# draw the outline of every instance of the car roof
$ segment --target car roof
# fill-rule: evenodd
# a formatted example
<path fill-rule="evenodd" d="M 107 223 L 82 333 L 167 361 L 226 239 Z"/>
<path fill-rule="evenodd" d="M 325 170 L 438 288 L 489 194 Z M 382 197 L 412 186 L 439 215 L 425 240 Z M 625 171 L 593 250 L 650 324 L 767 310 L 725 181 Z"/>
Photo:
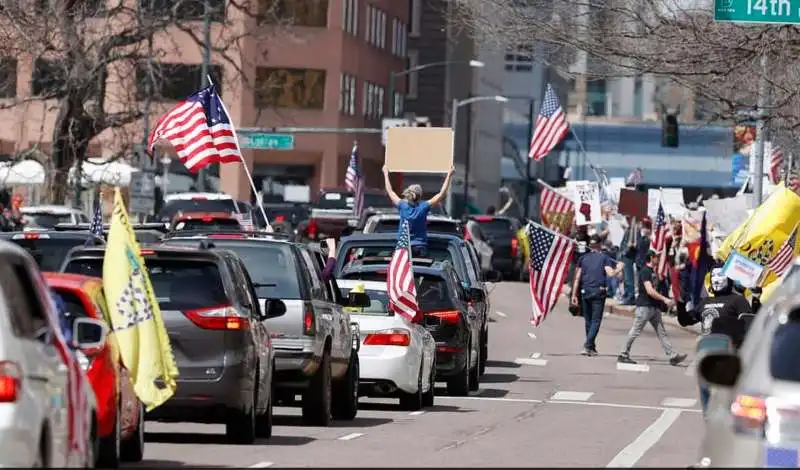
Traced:
<path fill-rule="evenodd" d="M 337 279 L 337 285 L 342 288 L 353 288 L 359 284 L 363 284 L 366 290 L 383 291 L 387 291 L 387 286 L 385 282 L 375 281 L 364 281 L 356 279 Z"/>
<path fill-rule="evenodd" d="M 422 266 L 414 265 L 413 270 L 415 275 L 419 274 L 428 275 L 433 275 L 441 277 L 444 277 L 444 270 L 453 270 L 452 265 L 448 262 L 438 261 L 440 262 L 435 262 L 430 266 Z M 388 262 L 387 264 L 372 264 L 352 266 L 346 266 L 342 271 L 342 275 L 354 272 L 368 273 L 387 270 L 389 266 Z"/>
<path fill-rule="evenodd" d="M 148 245 L 145 249 L 140 251 L 161 255 L 172 256 L 182 256 L 211 259 L 209 258 L 217 259 L 220 254 L 219 250 L 199 249 L 200 244 L 194 247 L 190 246 L 176 246 L 172 245 L 168 246 L 160 244 L 154 245 Z M 106 247 L 102 247 L 81 247 L 73 249 L 69 257 L 70 258 L 88 257 L 92 258 L 97 257 L 104 258 Z"/>
<path fill-rule="evenodd" d="M 71 207 L 60 205 L 38 205 L 36 206 L 24 206 L 20 208 L 21 213 L 25 214 L 28 213 L 36 213 L 40 212 L 42 213 L 65 214 L 78 214 L 83 213 L 79 210 Z"/>
<path fill-rule="evenodd" d="M 286 235 L 264 232 L 230 231 L 223 231 L 215 230 L 215 232 L 186 230 L 187 231 L 169 232 L 162 241 L 167 242 L 171 240 L 195 240 L 199 241 L 204 240 L 236 241 L 245 242 L 260 242 L 267 241 L 277 243 L 292 244 L 296 244 L 289 239 L 289 235 Z"/>
<path fill-rule="evenodd" d="M 88 283 L 98 283 L 102 285 L 102 279 L 94 277 L 79 274 L 50 272 L 42 272 L 43 276 L 47 282 L 49 284 L 54 287 L 75 290 L 81 289 Z"/>
<path fill-rule="evenodd" d="M 426 217 L 428 221 L 434 220 L 432 221 L 452 222 L 457 225 L 460 221 L 445 215 L 435 214 L 430 214 Z M 399 213 L 378 213 L 371 216 L 370 217 L 371 220 L 373 218 L 383 220 L 395 220 L 400 218 Z"/>
<path fill-rule="evenodd" d="M 205 199 L 210 200 L 234 200 L 230 195 L 222 193 L 200 192 L 184 192 L 182 193 L 174 193 L 166 195 L 164 198 L 164 203 L 181 200 L 192 200 L 194 199 L 201 200 Z"/>
<path fill-rule="evenodd" d="M 346 237 L 342 237 L 340 241 L 340 245 L 346 242 L 373 241 L 397 241 L 397 234 L 393 233 L 372 233 L 368 234 L 362 233 L 354 233 Z M 428 235 L 428 240 L 453 242 L 465 242 L 459 235 L 434 232 L 430 232 Z"/>
<path fill-rule="evenodd" d="M 176 219 L 180 220 L 185 219 L 187 220 L 195 218 L 205 218 L 210 217 L 215 218 L 232 219 L 236 217 L 230 212 L 214 211 L 187 211 L 185 212 L 178 212 L 175 217 Z"/>

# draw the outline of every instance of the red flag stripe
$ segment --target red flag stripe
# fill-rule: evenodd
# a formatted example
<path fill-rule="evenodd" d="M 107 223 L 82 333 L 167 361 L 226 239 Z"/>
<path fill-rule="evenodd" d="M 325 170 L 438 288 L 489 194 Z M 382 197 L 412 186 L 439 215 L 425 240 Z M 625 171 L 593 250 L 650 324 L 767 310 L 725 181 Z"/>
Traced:
<path fill-rule="evenodd" d="M 778 184 L 781 179 L 781 172 L 783 161 L 782 151 L 776 149 L 776 150 L 772 152 L 770 162 L 770 166 L 768 171 L 768 175 L 769 181 L 773 184 Z"/>

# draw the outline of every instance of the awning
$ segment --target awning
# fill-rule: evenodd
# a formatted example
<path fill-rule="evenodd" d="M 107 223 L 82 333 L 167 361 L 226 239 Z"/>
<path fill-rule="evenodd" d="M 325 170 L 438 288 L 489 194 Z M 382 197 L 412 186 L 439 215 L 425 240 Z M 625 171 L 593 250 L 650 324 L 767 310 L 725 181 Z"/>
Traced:
<path fill-rule="evenodd" d="M 0 163 L 0 186 L 31 185 L 40 185 L 45 183 L 45 169 L 38 161 L 32 160 L 24 160 L 17 162 L 6 162 Z"/>
<path fill-rule="evenodd" d="M 106 162 L 99 159 L 87 159 L 83 164 L 81 170 L 81 185 L 86 186 L 102 184 L 117 186 L 129 186 L 131 179 L 131 174 L 140 171 L 123 161 Z M 74 184 L 75 172 L 76 168 L 74 166 L 70 171 L 68 180 L 70 184 Z"/>

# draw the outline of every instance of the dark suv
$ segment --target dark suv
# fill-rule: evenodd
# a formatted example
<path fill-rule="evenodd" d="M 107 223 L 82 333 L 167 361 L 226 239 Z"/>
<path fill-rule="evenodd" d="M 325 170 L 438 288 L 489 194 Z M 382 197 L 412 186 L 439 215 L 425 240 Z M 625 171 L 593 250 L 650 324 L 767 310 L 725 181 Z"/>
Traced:
<path fill-rule="evenodd" d="M 479 386 L 482 357 L 481 337 L 483 329 L 483 321 L 471 303 L 482 300 L 482 292 L 477 289 L 471 292 L 464 289 L 454 269 L 449 262 L 432 262 L 428 260 L 415 260 L 413 266 L 417 291 L 417 301 L 423 316 L 424 325 L 435 339 L 437 347 L 436 358 L 436 379 L 446 381 L 448 393 L 455 396 L 466 396 L 469 392 L 478 390 Z M 356 279 L 368 281 L 386 281 L 388 262 L 384 259 L 378 257 L 349 265 L 339 276 L 343 279 Z"/>
<path fill-rule="evenodd" d="M 262 313 L 254 287 L 241 259 L 234 252 L 212 249 L 197 245 L 193 248 L 158 247 L 141 250 L 161 311 L 179 371 L 177 392 L 169 401 L 148 414 L 148 419 L 208 423 L 225 423 L 228 438 L 237 443 L 251 444 L 258 437 L 270 437 L 272 430 L 272 382 L 274 357 L 269 335 L 262 320 L 283 315 L 285 307 L 280 300 L 270 301 Z M 102 277 L 104 254 L 103 248 L 77 248 L 67 256 L 61 271 L 98 277 Z"/>
<path fill-rule="evenodd" d="M 15 232 L 0 232 L 0 239 L 12 242 L 25 249 L 34 259 L 43 272 L 57 272 L 72 248 L 84 246 L 88 243 L 90 246 L 99 245 L 104 245 L 105 242 L 103 238 L 92 235 L 89 231 L 72 230 L 70 231 L 37 231 Z"/>
<path fill-rule="evenodd" d="M 491 263 L 493 269 L 502 273 L 504 279 L 513 280 L 524 280 L 525 265 L 522 248 L 519 243 L 517 233 L 520 228 L 520 224 L 516 219 L 508 217 L 479 215 L 469 218 L 479 225 L 481 232 L 487 237 L 487 243 L 491 246 L 493 253 Z"/>

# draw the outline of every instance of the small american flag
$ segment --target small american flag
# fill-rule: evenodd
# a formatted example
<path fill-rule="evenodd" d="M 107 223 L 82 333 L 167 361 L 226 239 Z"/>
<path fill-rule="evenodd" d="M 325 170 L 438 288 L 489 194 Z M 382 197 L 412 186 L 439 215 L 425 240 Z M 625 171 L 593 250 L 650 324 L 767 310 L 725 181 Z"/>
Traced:
<path fill-rule="evenodd" d="M 353 210 L 355 217 L 360 218 L 363 212 L 364 206 L 364 178 L 358 165 L 358 147 L 357 143 L 354 143 L 345 177 L 345 185 L 348 190 L 354 193 L 354 203 Z"/>
<path fill-rule="evenodd" d="M 557 96 L 549 83 L 546 88 L 543 103 L 536 121 L 533 132 L 533 136 L 530 144 L 529 157 L 537 161 L 543 159 L 565 136 L 569 130 L 569 127 L 564 113 Z"/>
<path fill-rule="evenodd" d="M 656 269 L 656 273 L 659 278 L 663 279 L 667 274 L 667 259 L 666 252 L 669 229 L 661 202 L 659 202 L 650 249 L 660 254 Z"/>
<path fill-rule="evenodd" d="M 791 264 L 794 259 L 794 254 L 797 237 L 797 231 L 798 227 L 796 224 L 789 237 L 782 244 L 774 257 L 767 263 L 767 268 L 775 273 L 779 278 Z"/>
<path fill-rule="evenodd" d="M 156 142 L 163 139 L 169 142 L 174 146 L 179 158 L 189 171 L 194 173 L 213 163 L 230 163 L 243 161 L 234 127 L 215 86 L 211 85 L 197 92 L 178 104 L 160 119 L 150 136 L 148 147 L 151 153 Z"/>
<path fill-rule="evenodd" d="M 98 201 L 96 201 L 94 214 L 91 223 L 90 228 L 90 232 L 91 236 L 86 240 L 85 245 L 88 246 L 92 245 L 96 237 L 103 238 L 104 234 L 103 218 L 102 211 L 102 203 L 99 199 Z"/>
<path fill-rule="evenodd" d="M 558 231 L 565 234 L 571 229 L 574 218 L 574 203 L 567 197 L 540 181 L 542 189 L 540 195 L 540 217 L 543 225 L 547 227 Z"/>
<path fill-rule="evenodd" d="M 234 214 L 234 216 L 238 221 L 244 231 L 254 231 L 254 225 L 252 216 L 250 212 L 239 212 Z"/>
<path fill-rule="evenodd" d="M 416 292 L 410 247 L 410 236 L 408 222 L 404 220 L 400 237 L 389 265 L 387 276 L 387 288 L 389 296 L 390 310 L 412 321 L 417 315 L 419 310 L 416 296 Z"/>
<path fill-rule="evenodd" d="M 781 181 L 781 177 L 783 162 L 783 155 L 781 151 L 777 148 L 772 151 L 770 159 L 770 163 L 768 171 L 768 177 L 769 181 L 773 184 L 777 184 Z"/>
<path fill-rule="evenodd" d="M 534 223 L 529 223 L 528 232 L 531 253 L 529 286 L 532 299 L 533 315 L 531 322 L 534 326 L 539 326 L 556 304 L 564 284 L 574 248 L 573 241 L 563 236 Z"/>

